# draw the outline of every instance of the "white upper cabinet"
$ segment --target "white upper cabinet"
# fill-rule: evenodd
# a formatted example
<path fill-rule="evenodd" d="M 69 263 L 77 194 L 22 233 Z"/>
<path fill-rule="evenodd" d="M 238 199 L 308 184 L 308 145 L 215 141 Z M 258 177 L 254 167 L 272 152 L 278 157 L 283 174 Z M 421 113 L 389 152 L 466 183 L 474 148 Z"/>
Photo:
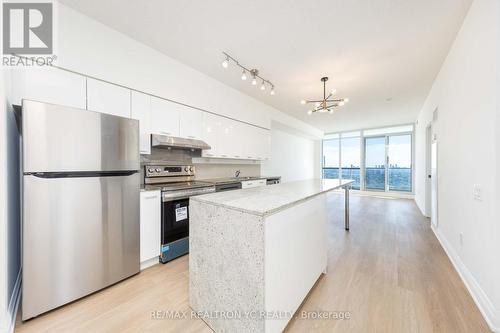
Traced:
<path fill-rule="evenodd" d="M 202 119 L 202 139 L 210 145 L 211 149 L 202 151 L 202 156 L 212 158 L 224 158 L 254 160 L 263 160 L 269 158 L 270 152 L 270 131 L 268 130 L 230 119 L 212 114 L 203 112 Z"/>
<path fill-rule="evenodd" d="M 84 109 L 86 108 L 86 77 L 59 69 L 51 67 L 45 67 L 37 68 L 33 67 L 28 69 L 18 69 L 12 70 L 12 82 L 13 104 L 21 105 L 22 99 L 26 99 L 55 104 Z"/>
<path fill-rule="evenodd" d="M 256 153 L 257 155 L 257 159 L 261 160 L 265 160 L 270 158 L 271 154 L 271 137 L 270 130 L 263 129 L 259 128 L 257 128 L 257 135 L 258 141 Z"/>
<path fill-rule="evenodd" d="M 221 117 L 220 121 L 221 125 L 218 132 L 217 139 L 217 147 L 218 157 L 227 158 L 236 158 L 238 149 L 238 144 L 235 139 L 237 138 L 236 132 L 236 128 L 237 122 L 233 120 L 227 118 Z"/>
<path fill-rule="evenodd" d="M 130 118 L 131 114 L 130 96 L 131 92 L 130 90 L 122 87 L 94 79 L 88 78 L 87 81 L 87 109 L 90 110 L 113 115 Z"/>
<path fill-rule="evenodd" d="M 146 94 L 135 91 L 131 91 L 131 118 L 134 119 L 139 120 L 140 136 L 140 154 L 151 154 L 151 135 L 150 137 L 151 129 L 151 96 Z"/>
<path fill-rule="evenodd" d="M 151 97 L 151 105 L 152 133 L 173 136 L 179 136 L 180 134 L 179 121 L 180 123 L 180 109 L 181 105 L 171 102 L 155 97 Z"/>
<path fill-rule="evenodd" d="M 218 157 L 218 136 L 222 126 L 221 121 L 222 117 L 207 112 L 203 112 L 202 117 L 202 135 L 201 139 L 211 146 L 211 150 L 202 150 L 202 157 Z"/>
<path fill-rule="evenodd" d="M 181 106 L 180 111 L 180 136 L 185 138 L 196 139 L 201 139 L 203 130 L 202 129 L 202 112 L 196 109 Z"/>

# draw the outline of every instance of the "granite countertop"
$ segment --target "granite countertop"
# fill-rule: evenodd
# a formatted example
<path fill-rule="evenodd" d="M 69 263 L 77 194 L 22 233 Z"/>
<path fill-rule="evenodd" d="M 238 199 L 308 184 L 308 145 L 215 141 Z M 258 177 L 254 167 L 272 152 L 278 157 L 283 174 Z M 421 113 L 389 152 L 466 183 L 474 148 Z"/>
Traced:
<path fill-rule="evenodd" d="M 243 181 L 259 180 L 264 179 L 268 179 L 273 178 L 271 179 L 282 178 L 279 176 L 272 177 L 268 176 L 248 176 L 250 177 L 244 176 L 240 176 L 242 177 L 231 177 L 221 178 L 201 179 L 196 179 L 200 181 L 211 182 L 215 184 L 235 183 Z"/>
<path fill-rule="evenodd" d="M 311 179 L 258 187 L 245 189 L 221 192 L 191 197 L 190 200 L 202 202 L 220 206 L 252 214 L 262 216 L 270 215 L 286 208 L 297 204 L 317 195 L 345 186 L 354 182 L 354 180 L 324 179 Z"/>

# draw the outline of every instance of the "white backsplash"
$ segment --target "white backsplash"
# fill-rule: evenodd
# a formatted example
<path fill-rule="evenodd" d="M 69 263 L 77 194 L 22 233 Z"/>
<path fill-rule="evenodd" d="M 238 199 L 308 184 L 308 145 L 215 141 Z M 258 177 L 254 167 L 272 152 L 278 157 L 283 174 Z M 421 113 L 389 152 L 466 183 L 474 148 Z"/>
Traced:
<path fill-rule="evenodd" d="M 195 164 L 196 170 L 196 179 L 206 179 L 219 178 L 234 177 L 236 170 L 240 170 L 240 177 L 247 176 L 260 176 L 260 165 L 258 164 Z"/>

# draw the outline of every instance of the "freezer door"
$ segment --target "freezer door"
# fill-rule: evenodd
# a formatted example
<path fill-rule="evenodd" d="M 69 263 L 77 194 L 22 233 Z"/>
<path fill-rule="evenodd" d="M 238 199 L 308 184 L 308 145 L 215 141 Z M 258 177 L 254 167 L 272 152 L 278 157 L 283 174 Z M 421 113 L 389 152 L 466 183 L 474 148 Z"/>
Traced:
<path fill-rule="evenodd" d="M 22 113 L 23 169 L 24 173 L 37 172 L 93 171 L 138 170 L 140 165 L 139 156 L 139 136 L 138 121 L 126 118 L 85 110 L 27 100 L 23 100 Z"/>
<path fill-rule="evenodd" d="M 139 272 L 139 201 L 140 173 L 127 176 L 46 178 L 31 175 L 23 176 L 23 253 L 22 318 L 25 320 L 89 294 Z"/>

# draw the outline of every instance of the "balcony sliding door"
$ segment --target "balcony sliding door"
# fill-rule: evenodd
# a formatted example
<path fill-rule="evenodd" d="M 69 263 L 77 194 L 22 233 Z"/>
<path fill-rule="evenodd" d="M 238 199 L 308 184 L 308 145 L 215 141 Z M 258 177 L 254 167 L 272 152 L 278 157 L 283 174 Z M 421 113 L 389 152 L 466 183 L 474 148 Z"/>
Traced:
<path fill-rule="evenodd" d="M 365 190 L 374 190 L 385 191 L 386 185 L 386 136 L 381 136 L 379 137 L 371 137 L 365 138 Z"/>
<path fill-rule="evenodd" d="M 393 191 L 412 192 L 412 138 L 410 134 L 406 134 L 404 135 L 394 135 L 388 136 L 387 153 L 388 151 L 388 190 Z"/>

